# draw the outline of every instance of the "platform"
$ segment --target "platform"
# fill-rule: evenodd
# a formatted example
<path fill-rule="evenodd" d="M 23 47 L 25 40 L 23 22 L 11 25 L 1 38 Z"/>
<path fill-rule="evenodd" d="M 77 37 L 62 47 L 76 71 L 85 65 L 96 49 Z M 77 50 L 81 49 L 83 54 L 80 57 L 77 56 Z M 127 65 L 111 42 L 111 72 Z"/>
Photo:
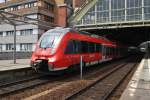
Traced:
<path fill-rule="evenodd" d="M 16 64 L 13 63 L 13 60 L 0 60 L 0 71 L 4 71 L 17 69 L 26 68 L 30 67 L 30 59 L 17 59 L 16 62 Z"/>
<path fill-rule="evenodd" d="M 142 60 L 133 76 L 124 92 L 123 93 L 120 99 L 121 100 L 150 100 L 150 57 L 149 59 L 146 55 Z"/>

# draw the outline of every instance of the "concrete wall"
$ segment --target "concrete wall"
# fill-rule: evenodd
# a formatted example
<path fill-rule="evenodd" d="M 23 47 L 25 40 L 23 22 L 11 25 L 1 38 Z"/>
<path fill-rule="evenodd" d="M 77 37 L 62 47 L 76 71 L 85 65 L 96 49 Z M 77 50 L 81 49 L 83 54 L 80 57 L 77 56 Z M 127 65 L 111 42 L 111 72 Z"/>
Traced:
<path fill-rule="evenodd" d="M 36 43 L 38 39 L 38 35 L 29 35 L 27 36 L 17 36 L 16 39 L 16 43 Z M 2 44 L 13 43 L 14 39 L 14 37 L 12 36 L 8 36 L 4 37 L 0 37 L 0 43 Z"/>
<path fill-rule="evenodd" d="M 20 44 L 23 43 L 28 43 L 32 44 L 32 52 L 35 48 L 35 46 L 34 46 L 37 42 L 39 38 L 39 33 L 41 34 L 43 31 L 37 28 L 39 27 L 35 25 L 22 25 L 15 27 L 17 28 L 16 31 L 16 51 L 20 51 Z M 6 50 L 6 44 L 13 44 L 14 40 L 14 36 L 13 35 L 11 36 L 6 36 L 6 31 L 13 31 L 13 27 L 12 26 L 7 24 L 2 24 L 4 25 L 0 25 L 0 32 L 3 32 L 3 36 L 0 36 L 0 44 L 2 44 L 2 51 L 5 52 Z M 30 35 L 20 35 L 21 31 L 21 30 L 25 30 L 26 29 L 33 29 L 33 33 Z M 6 27 L 8 28 L 5 28 Z"/>
<path fill-rule="evenodd" d="M 13 59 L 13 52 L 0 52 L 0 60 L 9 60 Z M 22 59 L 31 58 L 31 56 L 32 52 L 17 52 L 16 55 L 17 60 L 18 59 Z"/>

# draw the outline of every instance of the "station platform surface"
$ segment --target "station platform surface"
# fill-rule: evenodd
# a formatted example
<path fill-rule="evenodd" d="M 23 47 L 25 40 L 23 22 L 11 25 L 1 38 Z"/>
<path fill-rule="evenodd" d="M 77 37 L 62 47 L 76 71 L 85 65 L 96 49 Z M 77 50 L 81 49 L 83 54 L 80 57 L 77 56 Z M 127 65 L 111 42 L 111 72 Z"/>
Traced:
<path fill-rule="evenodd" d="M 133 76 L 130 81 L 127 87 L 123 93 L 120 99 L 121 100 L 150 100 L 150 57 L 149 59 L 146 55 L 142 60 Z"/>
<path fill-rule="evenodd" d="M 26 68 L 30 67 L 30 59 L 16 59 L 16 63 L 15 65 L 13 60 L 0 60 L 0 71 L 4 71 L 17 69 Z"/>

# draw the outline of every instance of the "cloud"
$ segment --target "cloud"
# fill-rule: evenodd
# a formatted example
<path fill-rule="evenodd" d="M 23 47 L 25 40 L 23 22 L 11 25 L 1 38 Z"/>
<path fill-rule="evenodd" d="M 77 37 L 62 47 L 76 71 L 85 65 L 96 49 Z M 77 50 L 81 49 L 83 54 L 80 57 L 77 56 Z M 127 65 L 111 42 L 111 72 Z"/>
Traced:
<path fill-rule="evenodd" d="M 6 0 L 0 0 L 0 3 L 4 2 Z"/>

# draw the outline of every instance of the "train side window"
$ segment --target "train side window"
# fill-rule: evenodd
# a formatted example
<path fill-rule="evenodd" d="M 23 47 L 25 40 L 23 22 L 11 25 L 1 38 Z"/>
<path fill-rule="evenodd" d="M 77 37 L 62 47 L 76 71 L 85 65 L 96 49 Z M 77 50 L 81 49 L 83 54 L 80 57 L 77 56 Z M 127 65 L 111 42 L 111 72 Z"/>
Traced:
<path fill-rule="evenodd" d="M 95 43 L 90 42 L 89 45 L 89 53 L 91 53 L 95 52 Z"/>
<path fill-rule="evenodd" d="M 89 41 L 88 46 L 88 53 L 91 53 L 91 43 Z"/>
<path fill-rule="evenodd" d="M 96 52 L 95 51 L 95 43 L 92 43 L 92 47 L 91 50 L 92 48 L 92 53 Z"/>
<path fill-rule="evenodd" d="M 103 55 L 106 55 L 106 46 L 104 45 L 102 45 L 102 51 Z"/>
<path fill-rule="evenodd" d="M 96 44 L 96 52 L 99 52 L 100 47 L 99 49 L 99 45 L 100 46 L 97 42 Z"/>
<path fill-rule="evenodd" d="M 109 47 L 106 47 L 106 55 L 109 55 Z"/>
<path fill-rule="evenodd" d="M 67 45 L 65 52 L 65 54 L 74 54 L 74 41 L 72 40 L 70 40 Z"/>
<path fill-rule="evenodd" d="M 88 42 L 84 41 L 81 41 L 81 52 L 84 53 L 88 53 Z"/>
<path fill-rule="evenodd" d="M 74 47 L 75 53 L 81 53 L 82 49 L 81 51 L 81 42 L 77 40 L 74 40 L 75 46 Z"/>
<path fill-rule="evenodd" d="M 111 49 L 111 56 L 113 53 L 113 46 Z"/>
<path fill-rule="evenodd" d="M 101 52 L 102 50 L 102 45 L 98 43 L 96 43 L 96 52 Z"/>
<path fill-rule="evenodd" d="M 97 46 L 96 47 L 97 44 L 98 43 L 94 43 L 94 52 L 98 51 L 97 50 L 97 47 L 96 49 Z"/>
<path fill-rule="evenodd" d="M 109 47 L 109 55 L 111 55 L 111 47 Z"/>
<path fill-rule="evenodd" d="M 110 46 L 110 56 L 112 53 L 112 48 Z"/>
<path fill-rule="evenodd" d="M 99 51 L 102 52 L 102 45 L 100 44 L 98 45 L 100 46 L 99 49 L 100 47 Z"/>

